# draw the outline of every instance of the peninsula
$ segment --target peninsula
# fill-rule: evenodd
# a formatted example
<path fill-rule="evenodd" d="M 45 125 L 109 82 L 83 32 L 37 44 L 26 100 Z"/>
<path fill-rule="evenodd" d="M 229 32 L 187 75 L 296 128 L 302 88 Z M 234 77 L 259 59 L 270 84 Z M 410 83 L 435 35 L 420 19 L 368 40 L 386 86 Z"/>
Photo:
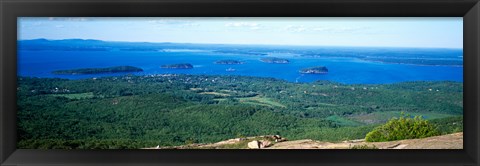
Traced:
<path fill-rule="evenodd" d="M 173 64 L 165 65 L 161 65 L 161 68 L 176 69 L 189 69 L 193 68 L 193 65 L 192 65 L 188 63 L 183 63 L 181 64 Z"/>
<path fill-rule="evenodd" d="M 243 64 L 244 62 L 236 60 L 220 60 L 213 63 L 218 64 L 230 65 Z"/>
<path fill-rule="evenodd" d="M 82 74 L 93 74 L 110 73 L 129 72 L 141 72 L 144 70 L 143 69 L 131 66 L 114 66 L 116 67 L 98 68 L 85 68 L 66 70 L 58 70 L 51 72 L 54 74 L 67 74 L 71 75 Z"/>
<path fill-rule="evenodd" d="M 268 57 L 264 58 L 259 59 L 263 62 L 268 63 L 283 64 L 289 63 L 289 60 L 280 58 L 272 57 Z"/>

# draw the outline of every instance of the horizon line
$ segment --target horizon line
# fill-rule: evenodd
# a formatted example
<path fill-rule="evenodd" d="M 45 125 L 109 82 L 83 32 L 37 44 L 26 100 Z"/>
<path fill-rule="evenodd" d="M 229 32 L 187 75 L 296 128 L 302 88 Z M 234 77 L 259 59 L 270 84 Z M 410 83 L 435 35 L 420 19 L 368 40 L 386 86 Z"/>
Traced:
<path fill-rule="evenodd" d="M 232 43 L 197 43 L 179 42 L 157 41 L 159 42 L 143 41 L 114 41 L 110 40 L 92 39 L 73 38 L 57 39 L 38 38 L 35 38 L 31 39 L 17 39 L 17 41 L 39 40 L 55 41 L 68 40 L 91 40 L 107 42 L 116 42 L 137 43 L 147 43 L 158 44 L 162 43 L 181 44 L 190 44 L 209 45 L 207 44 L 214 45 L 247 45 L 256 46 L 260 45 L 265 46 L 279 46 L 308 47 L 354 47 L 375 48 L 412 48 L 443 49 L 458 49 L 463 50 L 463 47 L 425 47 L 403 46 L 369 46 L 353 45 L 347 46 L 349 45 L 305 45 L 273 44 L 264 44 L 254 43 L 250 44 Z"/>

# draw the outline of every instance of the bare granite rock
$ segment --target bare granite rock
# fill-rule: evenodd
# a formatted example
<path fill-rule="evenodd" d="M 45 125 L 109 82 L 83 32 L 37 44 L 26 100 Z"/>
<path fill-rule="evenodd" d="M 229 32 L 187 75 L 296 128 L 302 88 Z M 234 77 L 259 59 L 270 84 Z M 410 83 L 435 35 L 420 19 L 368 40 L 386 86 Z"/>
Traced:
<path fill-rule="evenodd" d="M 247 144 L 248 146 L 248 148 L 253 149 L 259 149 L 260 147 L 260 142 L 259 142 L 255 140 L 256 141 L 252 141 Z"/>

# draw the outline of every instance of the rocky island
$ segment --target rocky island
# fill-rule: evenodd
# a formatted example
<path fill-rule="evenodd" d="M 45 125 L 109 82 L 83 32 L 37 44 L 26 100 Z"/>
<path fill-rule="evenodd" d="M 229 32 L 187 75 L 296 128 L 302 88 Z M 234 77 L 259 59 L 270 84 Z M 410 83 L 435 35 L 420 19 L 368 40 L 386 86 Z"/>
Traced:
<path fill-rule="evenodd" d="M 245 62 L 234 60 L 220 60 L 213 63 L 218 64 L 231 65 L 242 64 Z"/>
<path fill-rule="evenodd" d="M 161 65 L 161 68 L 176 69 L 189 69 L 193 68 L 193 65 L 192 65 L 188 63 L 183 63 L 181 64 L 173 64 L 165 65 Z"/>
<path fill-rule="evenodd" d="M 324 66 L 318 66 L 316 67 L 306 68 L 299 71 L 300 73 L 305 74 L 324 74 L 328 73 L 328 69 Z"/>
<path fill-rule="evenodd" d="M 265 58 L 261 58 L 260 61 L 267 63 L 283 64 L 289 63 L 289 60 L 280 58 L 272 57 L 267 57 Z"/>
<path fill-rule="evenodd" d="M 141 72 L 144 70 L 143 69 L 131 66 L 114 66 L 116 67 L 100 68 L 85 68 L 66 70 L 58 70 L 51 72 L 54 74 L 68 74 L 72 75 L 79 74 L 93 74 L 110 73 L 129 72 Z"/>

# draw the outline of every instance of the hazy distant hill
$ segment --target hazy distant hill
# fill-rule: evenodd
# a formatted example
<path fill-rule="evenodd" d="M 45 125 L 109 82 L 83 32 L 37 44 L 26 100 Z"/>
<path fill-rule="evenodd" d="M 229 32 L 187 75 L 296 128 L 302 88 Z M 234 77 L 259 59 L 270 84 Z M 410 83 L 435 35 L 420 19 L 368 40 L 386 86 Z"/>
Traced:
<path fill-rule="evenodd" d="M 145 42 L 124 42 L 77 39 L 52 40 L 42 39 L 35 39 L 31 40 L 22 40 L 18 41 L 19 50 L 51 50 L 74 51 L 109 51 L 113 50 L 118 51 L 163 51 L 169 49 L 194 49 L 228 54 L 266 56 L 273 53 L 282 53 L 290 56 L 313 57 L 318 57 L 322 58 L 329 57 L 338 57 L 357 58 L 361 60 L 389 63 L 424 65 L 463 66 L 463 50 L 459 49 L 427 48 L 409 48 L 369 47 L 316 46 L 296 46 L 274 45 L 245 45 L 223 44 L 205 44 L 183 43 L 157 42 L 159 43 Z"/>

